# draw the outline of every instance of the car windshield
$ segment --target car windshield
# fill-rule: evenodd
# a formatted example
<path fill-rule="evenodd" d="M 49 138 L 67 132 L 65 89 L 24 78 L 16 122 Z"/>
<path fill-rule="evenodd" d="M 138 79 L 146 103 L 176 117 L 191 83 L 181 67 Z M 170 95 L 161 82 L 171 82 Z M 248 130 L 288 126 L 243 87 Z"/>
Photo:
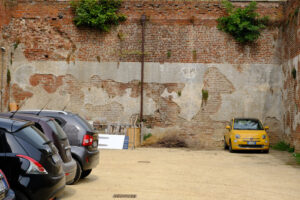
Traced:
<path fill-rule="evenodd" d="M 39 148 L 44 144 L 50 141 L 49 140 L 49 139 L 36 128 L 37 127 L 32 126 L 28 126 L 14 133 L 15 136 L 20 138 L 26 141 L 34 146 Z"/>
<path fill-rule="evenodd" d="M 47 123 L 51 128 L 54 132 L 56 136 L 58 136 L 59 139 L 66 139 L 67 137 L 65 133 L 58 123 L 57 122 L 53 120 L 49 120 L 48 122 L 47 120 Z"/>
<path fill-rule="evenodd" d="M 234 129 L 237 130 L 263 130 L 263 127 L 259 120 L 251 119 L 235 119 L 234 122 Z"/>
<path fill-rule="evenodd" d="M 84 119 L 78 115 L 74 115 L 74 117 L 78 123 L 79 122 L 81 125 L 81 127 L 82 125 L 84 129 L 88 131 L 93 132 L 94 130 L 92 126 Z"/>

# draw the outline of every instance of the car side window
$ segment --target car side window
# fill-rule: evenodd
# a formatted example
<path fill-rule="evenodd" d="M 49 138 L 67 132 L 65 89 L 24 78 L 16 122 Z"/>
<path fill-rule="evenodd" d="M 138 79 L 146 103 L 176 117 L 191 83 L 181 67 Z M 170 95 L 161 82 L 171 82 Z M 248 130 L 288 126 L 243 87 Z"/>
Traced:
<path fill-rule="evenodd" d="M 4 153 L 4 141 L 3 143 L 4 139 L 3 140 L 4 135 L 3 137 L 4 134 L 2 130 L 0 130 L 0 153 Z"/>
<path fill-rule="evenodd" d="M 64 127 L 66 123 L 66 121 L 60 118 L 55 117 L 54 120 L 62 127 Z"/>
<path fill-rule="evenodd" d="M 36 123 L 35 122 L 35 127 L 42 132 L 44 132 L 44 131 L 41 126 L 40 124 Z"/>

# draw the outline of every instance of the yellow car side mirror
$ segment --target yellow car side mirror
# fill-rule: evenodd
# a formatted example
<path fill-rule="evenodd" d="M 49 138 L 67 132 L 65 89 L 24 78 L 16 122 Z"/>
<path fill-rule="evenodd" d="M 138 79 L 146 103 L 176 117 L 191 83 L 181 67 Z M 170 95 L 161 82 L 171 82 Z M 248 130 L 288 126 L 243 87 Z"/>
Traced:
<path fill-rule="evenodd" d="M 232 128 L 228 125 L 227 124 L 226 129 L 230 130 Z"/>
<path fill-rule="evenodd" d="M 264 127 L 266 131 L 267 130 L 269 129 L 269 126 L 266 126 Z"/>

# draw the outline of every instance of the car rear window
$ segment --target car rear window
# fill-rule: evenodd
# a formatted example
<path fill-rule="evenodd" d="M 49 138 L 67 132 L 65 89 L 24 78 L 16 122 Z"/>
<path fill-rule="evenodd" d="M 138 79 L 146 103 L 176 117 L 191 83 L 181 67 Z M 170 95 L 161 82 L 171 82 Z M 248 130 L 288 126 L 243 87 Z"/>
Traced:
<path fill-rule="evenodd" d="M 77 122 L 79 122 L 82 127 L 86 130 L 92 132 L 94 131 L 93 127 L 84 119 L 80 116 L 78 115 L 74 115 L 74 119 L 75 118 Z"/>
<path fill-rule="evenodd" d="M 57 122 L 53 120 L 49 120 L 48 122 L 47 120 L 47 123 L 51 128 L 54 132 L 55 135 L 60 139 L 66 139 L 67 137 L 65 133 L 58 123 Z"/>
<path fill-rule="evenodd" d="M 234 122 L 234 129 L 237 130 L 264 130 L 262 125 L 259 120 L 249 119 L 235 119 Z"/>
<path fill-rule="evenodd" d="M 36 147 L 40 147 L 44 144 L 49 142 L 49 139 L 36 128 L 37 127 L 32 126 L 28 126 L 14 133 L 15 136 L 24 140 L 32 145 Z"/>

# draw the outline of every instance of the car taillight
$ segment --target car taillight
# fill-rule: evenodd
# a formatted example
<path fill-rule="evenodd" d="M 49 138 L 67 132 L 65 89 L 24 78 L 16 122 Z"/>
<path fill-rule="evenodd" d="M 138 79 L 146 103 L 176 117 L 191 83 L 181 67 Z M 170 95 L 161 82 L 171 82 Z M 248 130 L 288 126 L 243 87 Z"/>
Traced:
<path fill-rule="evenodd" d="M 48 173 L 44 167 L 38 162 L 32 158 L 29 157 L 24 155 L 15 155 L 18 157 L 25 159 L 29 161 L 30 165 L 27 170 L 26 173 L 29 174 L 48 174 Z"/>
<path fill-rule="evenodd" d="M 91 146 L 93 142 L 93 136 L 91 135 L 86 135 L 88 134 L 84 135 L 82 145 L 85 146 Z"/>

